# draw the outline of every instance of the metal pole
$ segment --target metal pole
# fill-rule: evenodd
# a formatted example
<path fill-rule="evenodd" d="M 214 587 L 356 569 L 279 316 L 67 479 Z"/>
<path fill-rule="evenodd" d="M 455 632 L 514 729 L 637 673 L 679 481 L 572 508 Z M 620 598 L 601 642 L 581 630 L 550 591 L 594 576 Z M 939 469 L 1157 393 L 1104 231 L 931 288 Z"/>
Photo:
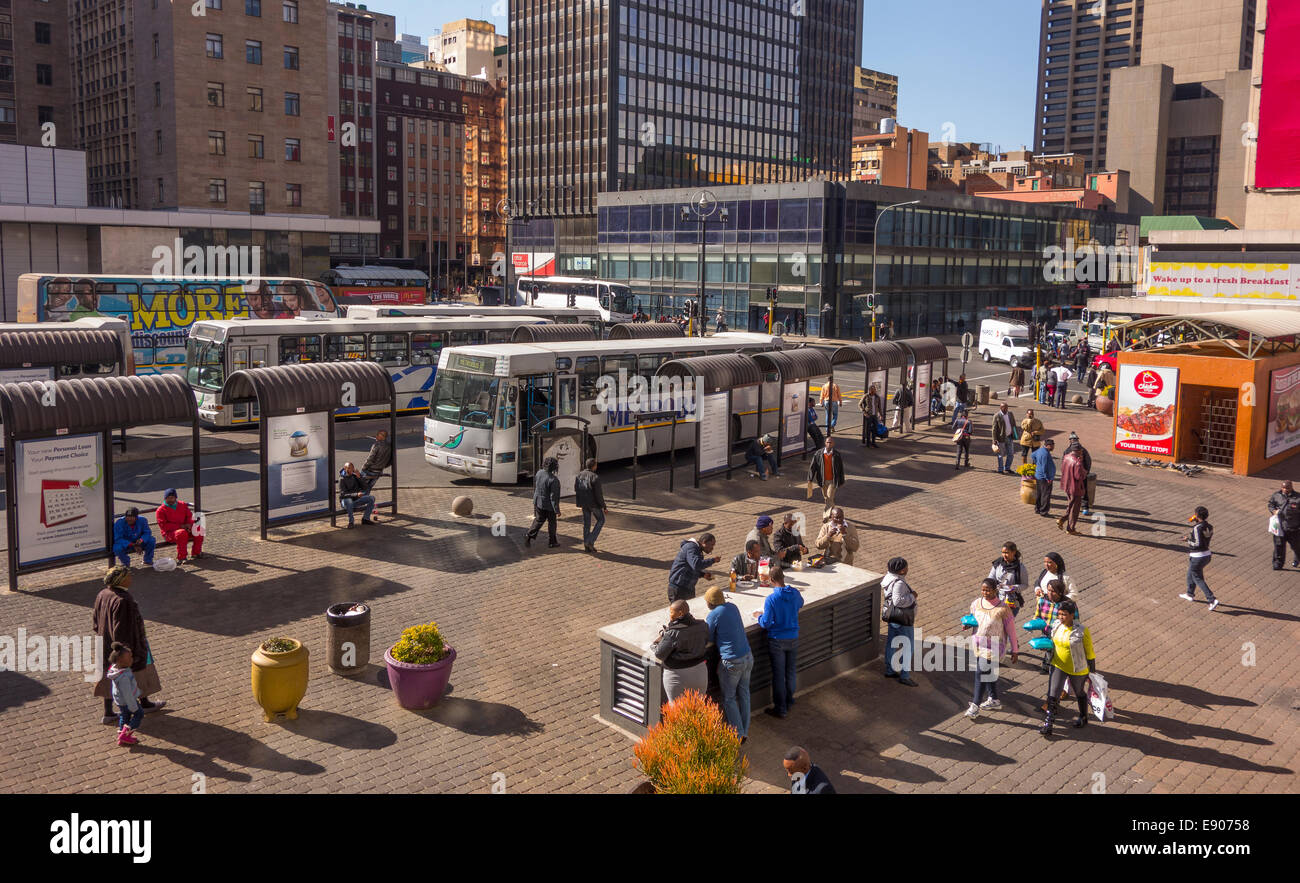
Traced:
<path fill-rule="evenodd" d="M 703 310 L 705 293 L 704 272 L 704 265 L 706 218 L 702 215 L 699 219 L 699 255 L 698 262 L 699 284 L 698 307 L 694 318 L 698 323 L 698 330 L 700 338 L 704 336 L 703 321 Z"/>
<path fill-rule="evenodd" d="M 637 497 L 638 448 L 638 440 L 641 430 L 641 414 L 637 413 L 634 417 L 634 446 L 632 468 L 632 484 L 631 497 L 634 501 Z"/>
<path fill-rule="evenodd" d="M 112 439 L 112 429 L 104 429 L 102 433 L 104 464 L 104 498 L 106 543 L 110 557 L 112 563 L 112 538 L 115 495 L 113 460 L 111 443 Z M 16 485 L 8 485 L 7 488 L 16 488 Z"/>
<path fill-rule="evenodd" d="M 392 513 L 395 517 L 398 513 L 398 487 L 397 464 L 397 417 L 395 385 L 390 385 L 390 447 L 392 502 Z"/>
<path fill-rule="evenodd" d="M 878 277 L 877 262 L 879 230 L 880 221 L 888 211 L 902 206 L 919 204 L 920 200 L 911 200 L 890 205 L 878 210 L 876 222 L 873 232 L 872 289 L 872 301 L 873 305 L 872 316 L 872 341 L 876 342 L 877 336 L 876 305 L 878 301 Z"/>
<path fill-rule="evenodd" d="M 268 465 L 268 429 L 269 417 L 262 412 L 259 394 L 257 400 L 260 415 L 259 426 L 260 445 L 259 449 L 260 469 L 260 536 L 263 541 L 267 541 L 267 527 L 269 515 L 268 497 L 269 493 L 269 482 L 267 473 Z"/>
<path fill-rule="evenodd" d="M 676 413 L 674 411 L 670 432 L 670 464 L 669 487 L 670 493 L 674 492 L 675 484 L 675 433 L 677 421 Z"/>
<path fill-rule="evenodd" d="M 18 550 L 17 509 L 16 446 L 11 428 L 13 419 L 4 422 L 5 445 L 6 501 L 6 529 L 8 544 L 8 587 L 11 592 L 17 592 Z M 111 530 L 111 525 L 106 528 Z"/>
<path fill-rule="evenodd" d="M 336 504 L 336 496 L 337 482 L 335 476 L 336 465 L 335 460 L 335 439 L 334 412 L 332 408 L 327 410 L 328 460 L 329 506 L 329 511 L 332 528 L 336 526 L 337 511 Z"/>
<path fill-rule="evenodd" d="M 200 446 L 200 437 L 196 411 L 192 418 L 192 462 L 194 489 L 194 504 L 197 511 L 202 512 L 201 491 Z"/>

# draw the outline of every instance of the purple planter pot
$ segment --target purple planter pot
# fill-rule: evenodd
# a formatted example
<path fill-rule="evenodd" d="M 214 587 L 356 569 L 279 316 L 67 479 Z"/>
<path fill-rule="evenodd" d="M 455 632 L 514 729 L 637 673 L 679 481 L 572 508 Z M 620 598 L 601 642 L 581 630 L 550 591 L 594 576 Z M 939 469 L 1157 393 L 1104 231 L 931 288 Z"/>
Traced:
<path fill-rule="evenodd" d="M 398 661 L 391 656 L 391 648 L 385 651 L 384 657 L 391 688 L 400 705 L 404 708 L 415 710 L 429 709 L 437 704 L 445 693 L 456 656 L 454 648 L 449 647 L 447 656 L 439 662 L 431 664 L 411 664 Z"/>

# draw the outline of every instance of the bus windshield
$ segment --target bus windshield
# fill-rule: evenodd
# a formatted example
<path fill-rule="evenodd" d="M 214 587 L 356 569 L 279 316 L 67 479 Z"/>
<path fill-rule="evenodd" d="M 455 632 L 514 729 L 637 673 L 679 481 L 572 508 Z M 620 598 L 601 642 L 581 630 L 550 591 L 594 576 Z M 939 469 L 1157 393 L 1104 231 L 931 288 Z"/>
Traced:
<path fill-rule="evenodd" d="M 431 418 L 460 426 L 483 428 L 492 428 L 499 380 L 491 376 L 472 374 L 466 372 L 443 369 L 437 372 L 429 413 Z"/>
<path fill-rule="evenodd" d="M 225 379 L 224 375 L 223 346 L 212 341 L 191 337 L 186 344 L 186 372 L 187 382 L 193 387 L 215 390 L 222 389 Z"/>
<path fill-rule="evenodd" d="M 629 286 L 619 285 L 608 285 L 607 302 L 603 305 L 608 311 L 618 313 L 633 313 L 633 300 Z"/>

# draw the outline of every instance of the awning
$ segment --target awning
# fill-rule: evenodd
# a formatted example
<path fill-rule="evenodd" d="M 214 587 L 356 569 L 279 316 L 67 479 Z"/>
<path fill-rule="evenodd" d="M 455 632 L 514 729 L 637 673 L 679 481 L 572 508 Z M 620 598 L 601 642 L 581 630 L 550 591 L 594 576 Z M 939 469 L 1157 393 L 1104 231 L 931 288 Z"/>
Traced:
<path fill-rule="evenodd" d="M 81 378 L 57 381 L 53 405 L 43 401 L 44 384 L 26 382 L 0 385 L 0 419 L 16 438 L 31 435 L 75 434 L 183 421 L 193 422 L 196 417 L 196 405 L 193 392 L 180 373 L 140 376 Z"/>
<path fill-rule="evenodd" d="M 294 364 L 238 370 L 229 376 L 222 389 L 222 397 L 225 403 L 258 401 L 262 417 L 270 417 L 333 410 L 343 407 L 385 404 L 391 403 L 393 392 L 392 381 L 386 369 L 374 362 L 364 361 Z M 342 405 L 345 385 L 351 383 L 347 405 Z"/>
<path fill-rule="evenodd" d="M 898 342 L 893 340 L 853 344 L 839 347 L 833 355 L 831 361 L 836 366 L 858 362 L 865 362 L 866 370 L 871 371 L 905 366 L 908 361 L 908 352 L 900 346 Z"/>
<path fill-rule="evenodd" d="M 703 386 L 696 394 L 707 394 L 763 383 L 763 374 L 758 365 L 750 356 L 737 354 L 700 356 L 663 362 L 655 376 L 699 377 Z"/>
<path fill-rule="evenodd" d="M 676 323 L 667 322 L 663 323 L 626 323 L 613 326 L 609 331 L 608 340 L 684 337 L 684 329 Z"/>
<path fill-rule="evenodd" d="M 521 325 L 515 328 L 511 339 L 511 343 L 553 343 L 574 341 L 598 340 L 595 329 L 584 323 L 566 323 L 564 324 L 539 324 Z"/>
<path fill-rule="evenodd" d="M 114 364 L 124 368 L 121 340 L 115 332 L 104 329 L 44 329 L 0 332 L 0 369 L 13 369 L 31 367 L 60 367 L 66 365 L 101 364 Z"/>
<path fill-rule="evenodd" d="M 1132 321 L 1120 327 L 1126 346 L 1138 350 L 1158 348 L 1163 351 L 1176 351 L 1181 347 L 1209 343 L 1223 344 L 1231 350 L 1249 358 L 1255 358 L 1262 350 L 1271 353 L 1296 349 L 1300 338 L 1300 311 L 1281 309 L 1247 309 L 1193 314 L 1160 316 Z"/>
<path fill-rule="evenodd" d="M 932 337 L 898 340 L 899 344 L 911 351 L 916 362 L 919 363 L 948 360 L 949 356 L 947 347 L 937 339 Z"/>
<path fill-rule="evenodd" d="M 820 377 L 830 376 L 832 369 L 831 359 L 824 350 L 811 347 L 801 347 L 794 349 L 757 353 L 751 356 L 762 369 L 777 371 L 782 381 L 788 383 Z"/>

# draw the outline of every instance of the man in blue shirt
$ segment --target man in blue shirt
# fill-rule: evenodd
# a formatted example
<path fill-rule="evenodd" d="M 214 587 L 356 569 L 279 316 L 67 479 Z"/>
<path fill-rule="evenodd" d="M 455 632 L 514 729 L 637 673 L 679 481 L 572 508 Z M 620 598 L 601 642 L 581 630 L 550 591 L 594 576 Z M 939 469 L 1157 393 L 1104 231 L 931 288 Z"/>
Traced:
<path fill-rule="evenodd" d="M 772 708 L 766 710 L 767 714 L 783 719 L 787 717 L 789 707 L 794 704 L 794 694 L 796 687 L 796 647 L 798 635 L 798 612 L 805 602 L 797 589 L 786 585 L 783 570 L 775 564 L 770 570 L 770 578 L 774 587 L 772 593 L 766 598 L 763 611 L 754 613 L 759 625 L 768 632 L 768 649 L 772 672 Z"/>
<path fill-rule="evenodd" d="M 721 587 L 711 587 L 704 593 L 709 612 L 706 619 L 710 641 L 717 646 L 720 656 L 718 674 L 721 690 L 724 713 L 729 724 L 737 730 L 742 743 L 746 742 L 751 710 L 750 693 L 750 681 L 754 660 L 746 635 L 743 619 L 736 605 L 726 600 Z"/>
<path fill-rule="evenodd" d="M 122 518 L 117 519 L 113 528 L 113 553 L 124 566 L 130 566 L 129 553 L 133 551 L 142 551 L 144 555 L 144 564 L 152 567 L 156 543 L 146 518 L 140 516 L 138 508 L 132 507 L 126 510 Z"/>
<path fill-rule="evenodd" d="M 1054 447 L 1054 440 L 1049 438 L 1043 441 L 1039 448 L 1034 451 L 1030 458 L 1035 468 L 1035 476 L 1037 491 L 1037 500 L 1035 510 L 1040 516 L 1049 516 L 1053 486 L 1053 482 L 1056 476 L 1056 464 L 1052 457 L 1052 451 Z"/>

